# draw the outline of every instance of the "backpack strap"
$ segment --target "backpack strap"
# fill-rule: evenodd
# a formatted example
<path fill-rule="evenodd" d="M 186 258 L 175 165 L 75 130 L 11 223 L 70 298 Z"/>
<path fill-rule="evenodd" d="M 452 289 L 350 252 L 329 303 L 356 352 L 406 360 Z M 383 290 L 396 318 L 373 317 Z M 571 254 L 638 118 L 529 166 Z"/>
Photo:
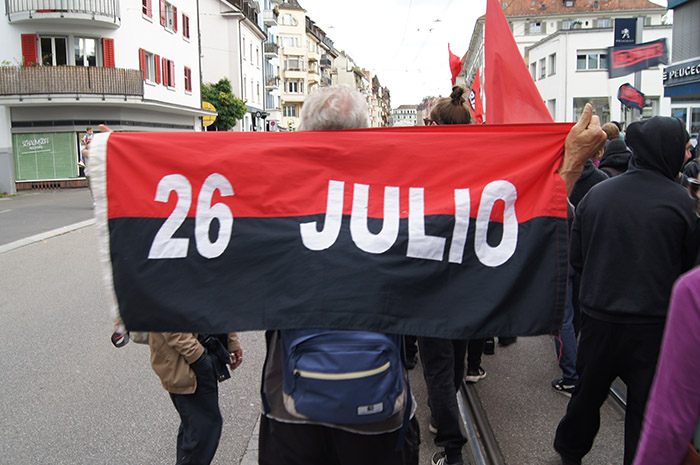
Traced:
<path fill-rule="evenodd" d="M 411 415 L 413 407 L 412 402 L 413 399 L 410 387 L 410 382 L 406 365 L 405 337 L 400 336 L 400 351 L 401 355 L 402 371 L 405 375 L 406 392 L 407 398 L 402 426 L 400 431 L 395 450 L 397 452 L 401 451 L 403 448 L 405 440 L 410 424 Z"/>

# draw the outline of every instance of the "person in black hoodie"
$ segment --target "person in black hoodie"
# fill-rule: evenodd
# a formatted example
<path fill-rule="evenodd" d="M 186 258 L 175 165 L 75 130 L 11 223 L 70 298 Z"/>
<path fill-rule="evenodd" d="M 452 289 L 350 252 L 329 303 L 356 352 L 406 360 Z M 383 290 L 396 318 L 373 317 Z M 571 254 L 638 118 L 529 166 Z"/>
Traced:
<path fill-rule="evenodd" d="M 572 229 L 570 255 L 571 265 L 581 276 L 579 301 L 583 315 L 577 362 L 579 378 L 566 412 L 556 431 L 554 446 L 565 464 L 578 463 L 590 451 L 600 423 L 600 408 L 606 398 L 612 381 L 618 376 L 627 384 L 624 465 L 631 464 L 637 447 L 645 405 L 656 367 L 671 290 L 675 279 L 694 265 L 700 243 L 694 202 L 675 181 L 683 162 L 688 135 L 681 122 L 673 118 L 658 116 L 645 121 L 632 123 L 627 130 L 627 140 L 633 152 L 628 172 L 593 187 L 577 207 Z"/>
<path fill-rule="evenodd" d="M 605 172 L 610 177 L 615 177 L 627 171 L 629 162 L 631 156 L 631 152 L 623 140 L 618 138 L 610 140 L 606 143 L 604 154 L 599 165 L 599 169 Z"/>

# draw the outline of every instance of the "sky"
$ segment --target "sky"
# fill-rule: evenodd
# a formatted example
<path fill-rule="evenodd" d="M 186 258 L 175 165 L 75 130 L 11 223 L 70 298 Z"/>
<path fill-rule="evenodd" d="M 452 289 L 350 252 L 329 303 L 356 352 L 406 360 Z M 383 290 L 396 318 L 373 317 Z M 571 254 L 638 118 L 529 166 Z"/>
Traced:
<path fill-rule="evenodd" d="M 389 88 L 393 109 L 402 104 L 419 104 L 425 96 L 449 96 L 451 89 L 451 78 L 448 61 L 448 43 L 453 53 L 461 57 L 466 53 L 476 20 L 486 12 L 486 0 L 356 0 L 349 2 L 322 0 L 298 0 L 308 16 L 333 40 L 336 49 L 343 50 L 354 60 L 357 66 L 369 70 L 378 77 L 382 86 Z M 666 6 L 666 0 L 651 0 L 655 3 Z"/>

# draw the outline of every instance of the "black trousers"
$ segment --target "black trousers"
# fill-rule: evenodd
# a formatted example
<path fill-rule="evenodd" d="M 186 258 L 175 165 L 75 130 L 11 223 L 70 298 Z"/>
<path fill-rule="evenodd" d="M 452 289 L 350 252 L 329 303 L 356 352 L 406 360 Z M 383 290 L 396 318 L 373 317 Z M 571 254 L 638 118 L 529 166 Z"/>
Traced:
<path fill-rule="evenodd" d="M 555 450 L 568 459 L 579 460 L 590 451 L 600 426 L 600 408 L 608 396 L 610 386 L 618 375 L 627 386 L 627 404 L 625 418 L 624 449 L 624 465 L 632 464 L 640 435 L 645 406 L 654 376 L 665 324 L 621 324 L 605 322 L 583 314 L 577 361 L 579 379 L 564 416 L 557 428 L 554 443 Z"/>
<path fill-rule="evenodd" d="M 223 422 L 218 403 L 218 386 L 212 366 L 211 371 L 204 375 L 197 374 L 197 388 L 194 394 L 169 394 L 181 420 L 177 438 L 177 465 L 209 465 L 213 459 L 217 449 L 222 430 Z"/>
<path fill-rule="evenodd" d="M 453 463 L 461 458 L 461 450 L 467 439 L 463 426 L 456 397 L 457 392 L 463 380 L 465 369 L 465 357 L 467 349 L 467 341 L 425 337 L 419 337 L 418 341 L 424 377 L 426 384 L 431 414 L 436 423 L 437 433 L 434 441 L 437 446 L 444 448 L 449 462 Z"/>
<path fill-rule="evenodd" d="M 418 465 L 420 436 L 418 423 L 415 417 L 410 422 L 402 450 L 396 452 L 400 431 L 368 435 L 353 433 L 330 427 L 310 424 L 296 424 L 280 422 L 262 415 L 260 424 L 258 457 L 260 465 L 347 465 L 370 464 L 393 465 Z"/>

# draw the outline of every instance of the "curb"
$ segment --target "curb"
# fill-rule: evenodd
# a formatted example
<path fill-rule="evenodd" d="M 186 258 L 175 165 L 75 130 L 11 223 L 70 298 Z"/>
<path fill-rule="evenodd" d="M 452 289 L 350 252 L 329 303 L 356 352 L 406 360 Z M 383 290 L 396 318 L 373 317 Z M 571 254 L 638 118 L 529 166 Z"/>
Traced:
<path fill-rule="evenodd" d="M 59 228 L 12 242 L 4 245 L 0 245 L 0 254 L 2 254 L 19 248 L 41 241 L 62 235 L 73 231 L 91 226 L 95 223 L 95 218 Z"/>

